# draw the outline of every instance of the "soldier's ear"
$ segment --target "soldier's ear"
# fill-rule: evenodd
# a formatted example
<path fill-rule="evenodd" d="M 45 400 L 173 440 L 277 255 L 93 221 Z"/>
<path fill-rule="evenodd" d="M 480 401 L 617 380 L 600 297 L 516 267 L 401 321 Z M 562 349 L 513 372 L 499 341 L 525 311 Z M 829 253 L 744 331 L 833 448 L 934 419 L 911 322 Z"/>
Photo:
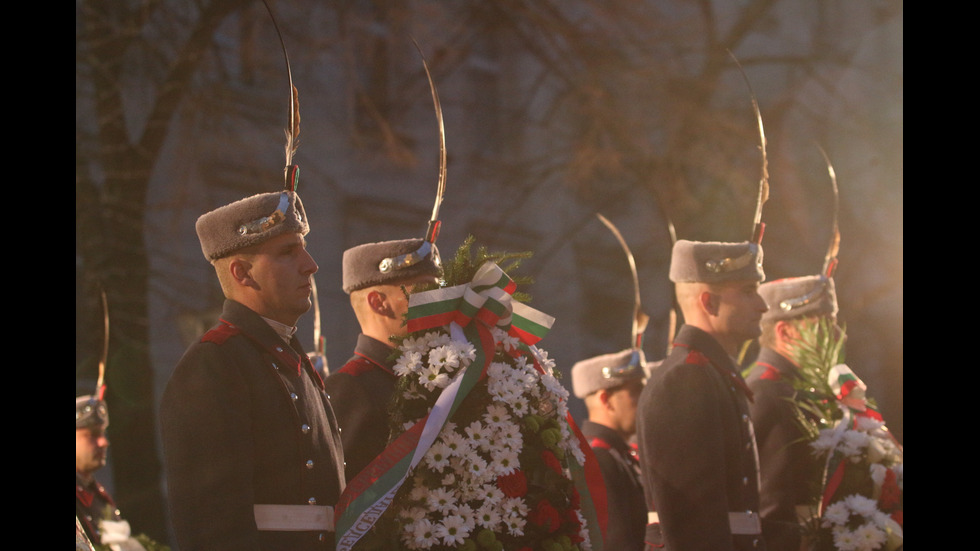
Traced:
<path fill-rule="evenodd" d="M 390 317 L 394 315 L 393 310 L 388 303 L 387 295 L 385 293 L 378 290 L 371 290 L 366 297 L 367 302 L 371 310 L 375 313 L 384 316 Z"/>
<path fill-rule="evenodd" d="M 698 298 L 699 303 L 703 311 L 709 315 L 714 316 L 718 314 L 720 296 L 708 290 L 704 290 L 699 293 Z"/>
<path fill-rule="evenodd" d="M 234 280 L 240 285 L 248 287 L 257 287 L 257 284 L 251 276 L 251 263 L 245 259 L 235 258 L 229 264 L 229 270 Z"/>

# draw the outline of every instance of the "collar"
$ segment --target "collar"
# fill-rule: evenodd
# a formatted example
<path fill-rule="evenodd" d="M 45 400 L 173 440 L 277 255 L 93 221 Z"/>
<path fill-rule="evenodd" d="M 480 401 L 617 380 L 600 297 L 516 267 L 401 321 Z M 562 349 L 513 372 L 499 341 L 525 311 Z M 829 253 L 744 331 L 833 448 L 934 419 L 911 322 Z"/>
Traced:
<path fill-rule="evenodd" d="M 630 455 L 630 447 L 622 437 L 614 429 L 587 419 L 582 422 L 581 429 L 583 435 L 589 440 L 597 438 L 605 442 L 610 446 L 625 454 Z"/>
<path fill-rule="evenodd" d="M 685 354 L 693 349 L 706 357 L 714 368 L 723 376 L 731 381 L 746 397 L 751 403 L 753 399 L 753 392 L 749 389 L 738 368 L 733 360 L 715 338 L 706 332 L 696 327 L 684 324 L 680 329 L 674 341 L 675 351 L 679 347 L 688 349 Z"/>
<path fill-rule="evenodd" d="M 395 349 L 391 345 L 364 334 L 359 334 L 354 352 L 355 355 L 363 358 L 380 368 L 389 373 L 393 373 L 392 369 L 394 362 L 391 357 Z"/>
<path fill-rule="evenodd" d="M 787 376 L 798 376 L 798 370 L 795 364 L 790 360 L 781 354 L 770 348 L 762 348 L 759 353 L 755 363 L 773 367 L 779 371 L 780 375 Z"/>
<path fill-rule="evenodd" d="M 293 336 L 298 328 L 296 327 L 287 325 L 263 316 L 262 318 L 277 334 L 282 340 L 288 344 L 290 344 Z"/>

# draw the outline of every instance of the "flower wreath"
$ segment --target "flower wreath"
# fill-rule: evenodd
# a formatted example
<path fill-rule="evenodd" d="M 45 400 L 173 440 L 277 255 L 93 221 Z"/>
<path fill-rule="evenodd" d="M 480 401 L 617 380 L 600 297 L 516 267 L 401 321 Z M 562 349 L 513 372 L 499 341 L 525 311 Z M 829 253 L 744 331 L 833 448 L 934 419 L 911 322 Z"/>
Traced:
<path fill-rule="evenodd" d="M 903 546 L 903 511 L 904 507 L 903 448 L 889 431 L 873 400 L 866 397 L 867 387 L 843 361 L 844 332 L 825 319 L 802 329 L 802 343 L 796 355 L 800 377 L 793 379 L 796 395 L 797 417 L 815 455 L 823 461 L 822 479 L 812 517 L 805 526 L 811 549 L 849 551 L 893 551 Z"/>
<path fill-rule="evenodd" d="M 338 504 L 338 549 L 480 550 L 567 551 L 601 549 L 600 516 L 604 516 L 604 490 L 594 484 L 599 473 L 590 449 L 566 409 L 568 394 L 556 376 L 554 361 L 534 345 L 549 329 L 554 319 L 513 300 L 515 284 L 495 262 L 486 261 L 467 283 L 411 295 L 408 317 L 409 335 L 399 343 L 394 370 L 400 379 L 390 407 L 394 438 L 384 453 L 353 479 Z M 456 258 L 468 257 L 469 239 Z"/>

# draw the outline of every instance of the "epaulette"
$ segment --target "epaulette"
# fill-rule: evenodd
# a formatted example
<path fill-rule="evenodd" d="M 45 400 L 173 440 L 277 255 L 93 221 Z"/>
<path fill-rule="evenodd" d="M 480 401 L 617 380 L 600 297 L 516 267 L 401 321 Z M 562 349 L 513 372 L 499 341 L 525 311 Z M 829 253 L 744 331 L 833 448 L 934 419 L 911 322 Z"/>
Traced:
<path fill-rule="evenodd" d="M 760 375 L 760 379 L 765 380 L 776 381 L 780 381 L 782 378 L 780 371 L 772 365 L 760 364 L 761 365 L 765 365 L 766 368 L 764 372 Z"/>
<path fill-rule="evenodd" d="M 373 370 L 376 366 L 369 360 L 361 356 L 350 361 L 341 368 L 337 373 L 344 373 L 352 377 L 356 377 Z"/>
<path fill-rule="evenodd" d="M 211 342 L 220 345 L 224 343 L 229 337 L 239 334 L 241 331 L 238 327 L 223 321 L 221 324 L 205 333 L 201 338 L 201 342 Z"/>
<path fill-rule="evenodd" d="M 696 350 L 690 350 L 685 359 L 685 363 L 689 364 L 704 365 L 708 365 L 711 363 L 707 356 L 700 352 Z"/>
<path fill-rule="evenodd" d="M 609 443 L 602 439 L 595 436 L 589 443 L 590 447 L 594 448 L 607 449 L 607 450 L 613 448 Z"/>

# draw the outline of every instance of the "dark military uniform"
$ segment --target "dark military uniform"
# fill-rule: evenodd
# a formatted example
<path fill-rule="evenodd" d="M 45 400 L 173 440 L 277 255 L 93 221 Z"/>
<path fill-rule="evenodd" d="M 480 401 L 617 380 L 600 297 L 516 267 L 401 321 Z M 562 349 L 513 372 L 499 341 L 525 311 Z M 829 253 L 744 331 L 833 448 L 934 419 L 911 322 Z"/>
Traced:
<path fill-rule="evenodd" d="M 653 371 L 640 397 L 637 414 L 639 451 L 647 505 L 660 517 L 647 526 L 646 540 L 649 549 L 723 551 L 766 549 L 759 531 L 759 485 L 757 456 L 752 425 L 748 412 L 748 390 L 734 363 L 718 342 L 706 332 L 685 324 L 678 333 L 671 353 L 659 368 Z"/>
<path fill-rule="evenodd" d="M 334 534 L 320 530 L 286 530 L 257 527 L 256 505 L 298 505 L 282 518 L 293 521 L 305 513 L 325 511 L 309 506 L 334 506 L 344 487 L 343 454 L 335 417 L 321 381 L 294 336 L 289 347 L 259 315 L 236 301 L 226 299 L 220 323 L 190 347 L 176 367 L 163 396 L 160 419 L 173 526 L 181 550 L 306 550 L 334 548 Z"/>
<path fill-rule="evenodd" d="M 122 520 L 121 515 L 113 499 L 103 486 L 94 479 L 88 484 L 84 483 L 76 472 L 76 515 L 89 539 L 94 545 L 102 544 L 99 526 L 99 520 L 105 519 L 118 521 Z"/>
<path fill-rule="evenodd" d="M 393 352 L 393 347 L 361 333 L 358 338 L 354 354 L 342 368 L 325 379 L 325 384 L 340 426 L 346 464 L 345 469 L 348 482 L 385 449 L 389 435 L 389 421 L 388 406 L 397 381 L 388 358 Z"/>
<path fill-rule="evenodd" d="M 812 487 L 820 481 L 819 468 L 806 442 L 801 440 L 804 436 L 798 424 L 792 402 L 795 392 L 789 379 L 796 376 L 796 367 L 787 359 L 772 349 L 762 348 L 746 382 L 754 394 L 754 401 L 750 406 L 759 451 L 761 483 L 761 511 L 767 543 L 770 551 L 796 551 L 800 549 L 801 535 L 797 507 L 805 507 L 818 489 Z"/>
<path fill-rule="evenodd" d="M 604 540 L 604 548 L 613 551 L 637 551 L 643 549 L 644 534 L 647 515 L 640 475 L 640 466 L 634 449 L 617 433 L 608 427 L 585 419 L 581 427 L 582 433 L 594 452 L 606 486 L 608 522 Z"/>

